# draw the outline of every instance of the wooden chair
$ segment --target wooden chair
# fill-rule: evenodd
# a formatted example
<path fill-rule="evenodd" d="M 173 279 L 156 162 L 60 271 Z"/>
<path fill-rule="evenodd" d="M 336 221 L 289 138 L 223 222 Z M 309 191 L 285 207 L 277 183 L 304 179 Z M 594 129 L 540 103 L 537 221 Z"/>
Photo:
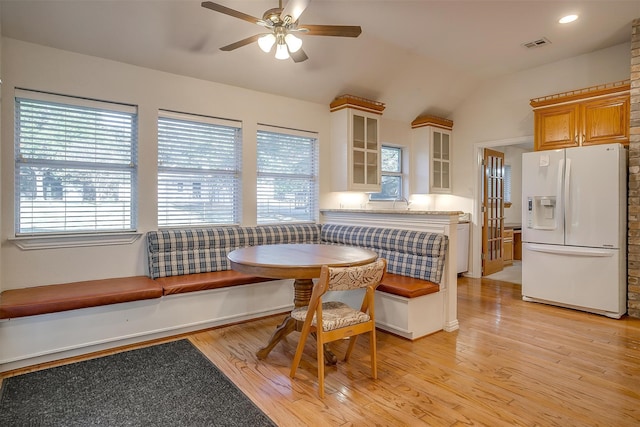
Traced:
<path fill-rule="evenodd" d="M 344 360 L 347 361 L 355 345 L 357 336 L 368 332 L 370 336 L 371 369 L 373 378 L 377 379 L 376 341 L 374 307 L 374 291 L 381 281 L 385 271 L 387 262 L 381 258 L 374 262 L 361 266 L 337 268 L 322 266 L 319 282 L 314 286 L 308 306 L 295 308 L 290 315 L 297 320 L 304 322 L 300 338 L 292 364 L 290 375 L 293 379 L 300 362 L 307 338 L 310 333 L 315 333 L 317 344 L 317 358 L 319 389 L 320 398 L 324 398 L 324 344 L 330 342 L 350 337 L 349 343 Z M 361 289 L 366 288 L 365 295 L 360 309 L 355 309 L 341 302 L 322 302 L 322 296 L 328 291 L 343 291 Z"/>

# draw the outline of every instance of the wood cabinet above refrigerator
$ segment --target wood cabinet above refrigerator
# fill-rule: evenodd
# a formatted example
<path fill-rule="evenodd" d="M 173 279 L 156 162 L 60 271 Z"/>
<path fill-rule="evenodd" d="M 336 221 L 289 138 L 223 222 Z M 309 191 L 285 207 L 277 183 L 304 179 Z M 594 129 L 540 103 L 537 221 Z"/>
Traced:
<path fill-rule="evenodd" d="M 628 80 L 532 99 L 530 103 L 534 110 L 534 144 L 535 150 L 543 150 L 611 143 L 621 143 L 627 145 L 629 141 L 630 121 L 630 82 Z"/>

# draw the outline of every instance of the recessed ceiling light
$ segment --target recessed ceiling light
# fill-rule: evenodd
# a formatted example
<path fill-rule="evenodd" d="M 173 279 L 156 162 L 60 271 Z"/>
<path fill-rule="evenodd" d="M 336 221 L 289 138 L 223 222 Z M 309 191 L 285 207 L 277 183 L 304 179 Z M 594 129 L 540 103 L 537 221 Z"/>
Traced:
<path fill-rule="evenodd" d="M 572 14 L 574 15 L 568 15 L 561 18 L 558 22 L 562 24 L 565 24 L 570 23 L 577 20 L 578 19 L 578 15 Z"/>

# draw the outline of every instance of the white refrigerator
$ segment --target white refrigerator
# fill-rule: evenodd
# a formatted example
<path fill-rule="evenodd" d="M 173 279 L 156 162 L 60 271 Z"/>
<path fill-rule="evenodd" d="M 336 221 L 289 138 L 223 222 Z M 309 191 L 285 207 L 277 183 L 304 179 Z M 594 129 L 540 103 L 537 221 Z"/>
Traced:
<path fill-rule="evenodd" d="M 522 294 L 524 300 L 557 305 L 618 318 L 626 313 L 627 278 L 626 273 L 627 197 L 627 151 L 620 143 L 524 153 L 522 169 L 523 220 L 522 229 Z"/>

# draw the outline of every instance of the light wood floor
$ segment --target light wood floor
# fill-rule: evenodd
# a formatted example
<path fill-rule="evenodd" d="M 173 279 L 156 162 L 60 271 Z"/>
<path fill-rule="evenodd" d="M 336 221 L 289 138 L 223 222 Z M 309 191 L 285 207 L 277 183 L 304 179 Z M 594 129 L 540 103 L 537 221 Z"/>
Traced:
<path fill-rule="evenodd" d="M 341 426 L 389 425 L 470 426 L 640 426 L 640 319 L 625 318 L 616 320 L 571 310 L 522 301 L 519 285 L 499 281 L 461 278 L 458 283 L 459 297 L 458 314 L 460 329 L 454 333 L 440 332 L 413 342 L 382 332 L 378 333 L 378 381 L 370 378 L 367 337 L 361 337 L 350 361 L 326 368 L 326 398 L 318 399 L 314 343 L 309 343 L 295 380 L 291 380 L 288 375 L 298 336 L 295 332 L 276 347 L 266 360 L 256 360 L 255 353 L 267 340 L 283 315 L 242 324 L 190 334 L 188 338 L 267 414 L 280 426 L 322 425 Z M 334 348 L 339 355 L 343 354 L 345 343 L 338 343 Z"/>

